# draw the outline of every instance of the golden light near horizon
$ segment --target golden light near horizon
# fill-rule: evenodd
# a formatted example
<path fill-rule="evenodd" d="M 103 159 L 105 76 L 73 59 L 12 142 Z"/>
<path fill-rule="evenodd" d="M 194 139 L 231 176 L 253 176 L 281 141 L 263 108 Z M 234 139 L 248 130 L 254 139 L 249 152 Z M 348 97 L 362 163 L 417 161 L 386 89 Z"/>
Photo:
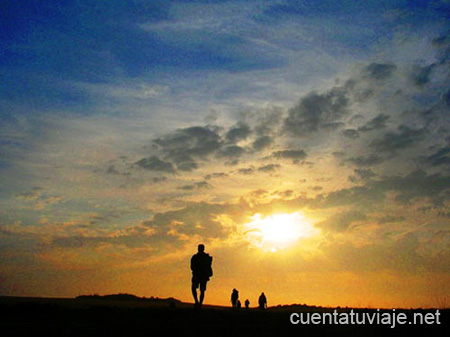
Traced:
<path fill-rule="evenodd" d="M 302 239 L 311 237 L 318 234 L 318 230 L 314 228 L 310 221 L 300 212 L 296 212 L 292 213 L 278 213 L 263 217 L 258 213 L 251 217 L 252 221 L 244 225 L 247 230 L 247 237 L 252 244 L 266 251 L 274 252 L 292 245 Z"/>

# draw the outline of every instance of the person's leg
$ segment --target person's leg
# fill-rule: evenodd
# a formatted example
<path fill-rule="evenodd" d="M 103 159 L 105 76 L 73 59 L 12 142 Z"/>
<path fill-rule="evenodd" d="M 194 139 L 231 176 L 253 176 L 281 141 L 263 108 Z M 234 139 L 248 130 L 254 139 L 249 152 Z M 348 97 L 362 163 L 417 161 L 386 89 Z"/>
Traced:
<path fill-rule="evenodd" d="M 204 281 L 200 282 L 200 300 L 199 302 L 201 306 L 203 302 L 205 296 L 206 286 L 207 281 Z"/>
<path fill-rule="evenodd" d="M 200 301 L 199 299 L 200 304 L 202 304 L 204 299 L 205 293 L 205 291 L 204 290 L 200 290 Z"/>
<path fill-rule="evenodd" d="M 191 285 L 192 294 L 196 305 L 197 303 L 198 305 L 199 300 L 198 302 L 197 291 L 197 286 L 195 282 L 193 280 L 192 283 L 192 287 Z"/>

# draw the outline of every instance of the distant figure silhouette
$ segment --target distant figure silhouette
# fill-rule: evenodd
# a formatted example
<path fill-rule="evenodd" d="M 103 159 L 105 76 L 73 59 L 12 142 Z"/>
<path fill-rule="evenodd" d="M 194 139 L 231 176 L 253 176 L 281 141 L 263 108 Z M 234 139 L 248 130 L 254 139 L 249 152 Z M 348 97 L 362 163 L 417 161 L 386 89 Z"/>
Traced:
<path fill-rule="evenodd" d="M 260 310 L 261 309 L 265 309 L 267 306 L 267 300 L 265 295 L 263 291 L 260 295 L 258 301 Z"/>
<path fill-rule="evenodd" d="M 204 299 L 206 288 L 207 283 L 213 274 L 212 269 L 212 257 L 208 254 L 204 252 L 205 248 L 204 244 L 198 244 L 198 252 L 192 256 L 190 263 L 192 272 L 192 294 L 194 298 L 195 304 L 195 308 L 200 308 L 202 305 Z M 200 290 L 200 298 L 197 297 L 197 288 L 201 289 Z"/>
<path fill-rule="evenodd" d="M 240 309 L 241 307 L 241 302 L 239 299 L 237 302 L 237 308 Z"/>
<path fill-rule="evenodd" d="M 245 308 L 248 309 L 249 309 L 249 306 L 250 302 L 247 298 L 244 303 L 245 303 Z"/>
<path fill-rule="evenodd" d="M 231 299 L 232 307 L 237 307 L 238 304 L 239 294 L 238 290 L 234 289 L 232 290 Z"/>

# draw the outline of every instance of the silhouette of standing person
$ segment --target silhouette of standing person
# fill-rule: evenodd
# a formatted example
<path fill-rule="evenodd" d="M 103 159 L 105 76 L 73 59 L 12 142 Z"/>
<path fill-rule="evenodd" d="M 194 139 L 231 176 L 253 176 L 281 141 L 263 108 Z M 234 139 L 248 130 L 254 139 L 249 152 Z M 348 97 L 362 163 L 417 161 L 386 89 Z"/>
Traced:
<path fill-rule="evenodd" d="M 212 269 L 212 258 L 209 254 L 204 252 L 205 248 L 204 244 L 198 244 L 198 252 L 191 257 L 190 265 L 192 272 L 192 284 L 191 288 L 195 303 L 195 308 L 200 308 L 202 305 L 204 299 L 206 288 L 207 283 L 213 274 Z M 200 296 L 198 299 L 197 292 L 198 287 L 200 291 Z"/>
<path fill-rule="evenodd" d="M 247 298 L 244 303 L 245 303 L 245 308 L 248 309 L 249 309 L 249 306 L 250 302 Z"/>
<path fill-rule="evenodd" d="M 263 291 L 260 296 L 258 300 L 260 310 L 261 309 L 265 309 L 267 306 L 267 299 L 264 293 Z"/>
<path fill-rule="evenodd" d="M 239 294 L 238 290 L 234 289 L 232 290 L 231 299 L 232 307 L 237 307 L 238 302 Z"/>

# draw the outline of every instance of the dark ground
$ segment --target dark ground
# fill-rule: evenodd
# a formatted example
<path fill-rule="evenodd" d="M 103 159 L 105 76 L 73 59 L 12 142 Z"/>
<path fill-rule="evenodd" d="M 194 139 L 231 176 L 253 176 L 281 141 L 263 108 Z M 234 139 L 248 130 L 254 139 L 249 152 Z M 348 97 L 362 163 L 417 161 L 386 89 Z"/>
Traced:
<path fill-rule="evenodd" d="M 440 310 L 440 325 L 402 325 L 392 328 L 388 325 L 330 325 L 291 325 L 289 318 L 293 312 L 331 312 L 335 309 L 303 306 L 275 307 L 262 311 L 255 309 L 244 309 L 234 310 L 230 308 L 206 306 L 199 311 L 193 310 L 192 305 L 169 300 L 110 300 L 86 298 L 72 299 L 24 298 L 16 297 L 0 297 L 1 322 L 0 327 L 0 336 L 35 336 L 39 335 L 50 336 L 201 336 L 337 336 L 406 336 L 406 334 L 419 333 L 423 336 L 450 336 L 450 309 Z M 410 320 L 414 311 L 410 310 L 396 310 L 396 312 L 405 312 Z M 375 312 L 375 309 L 354 309 L 360 312 Z M 341 312 L 349 312 L 351 309 L 337 309 Z M 436 310 L 419 311 L 424 313 L 429 312 L 434 314 Z"/>

